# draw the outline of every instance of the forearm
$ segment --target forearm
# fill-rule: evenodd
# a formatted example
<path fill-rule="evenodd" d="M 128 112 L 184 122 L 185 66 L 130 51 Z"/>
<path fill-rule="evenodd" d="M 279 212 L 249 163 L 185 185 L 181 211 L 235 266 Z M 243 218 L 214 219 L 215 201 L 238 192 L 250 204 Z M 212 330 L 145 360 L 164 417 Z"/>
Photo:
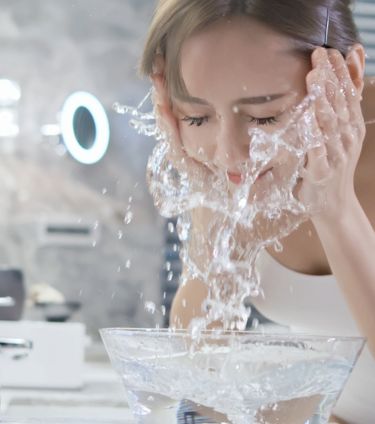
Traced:
<path fill-rule="evenodd" d="M 320 219 L 313 222 L 318 233 L 332 270 L 339 284 L 360 331 L 367 338 L 370 351 L 375 357 L 375 232 L 356 197 L 351 206 L 334 219 Z"/>
<path fill-rule="evenodd" d="M 170 326 L 179 329 L 186 329 L 194 318 L 203 317 L 204 313 L 202 307 L 204 301 L 208 295 L 208 289 L 207 285 L 196 279 L 186 281 L 177 291 L 172 304 L 170 316 Z"/>

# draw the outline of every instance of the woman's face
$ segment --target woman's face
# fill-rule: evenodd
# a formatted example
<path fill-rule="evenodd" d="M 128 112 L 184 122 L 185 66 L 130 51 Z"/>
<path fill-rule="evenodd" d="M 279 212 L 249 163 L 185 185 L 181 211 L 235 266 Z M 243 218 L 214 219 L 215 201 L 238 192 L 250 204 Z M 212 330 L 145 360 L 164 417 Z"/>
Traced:
<path fill-rule="evenodd" d="M 185 41 L 181 51 L 181 73 L 190 97 L 184 98 L 173 98 L 173 109 L 178 120 L 181 138 L 186 151 L 191 157 L 216 169 L 224 170 L 235 184 L 240 182 L 241 164 L 249 160 L 250 129 L 259 128 L 270 132 L 279 129 L 289 121 L 291 110 L 307 95 L 305 78 L 311 67 L 310 61 L 295 53 L 290 40 L 265 26 L 248 18 L 237 17 L 232 19 L 224 19 Z"/>

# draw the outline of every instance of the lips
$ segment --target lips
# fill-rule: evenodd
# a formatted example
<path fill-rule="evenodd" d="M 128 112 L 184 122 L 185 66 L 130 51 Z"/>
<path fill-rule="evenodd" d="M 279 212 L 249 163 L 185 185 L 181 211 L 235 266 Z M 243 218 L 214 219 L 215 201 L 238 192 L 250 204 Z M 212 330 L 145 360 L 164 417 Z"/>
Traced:
<path fill-rule="evenodd" d="M 236 174 L 228 171 L 227 174 L 228 175 L 228 179 L 233 183 L 237 185 L 241 184 L 243 181 L 243 176 L 240 174 Z M 265 175 L 274 168 L 272 167 L 269 168 L 261 172 L 258 176 L 256 180 L 256 181 L 263 177 Z"/>
<path fill-rule="evenodd" d="M 229 172 L 227 172 L 228 178 L 230 181 L 237 185 L 241 184 L 241 183 L 243 179 L 241 174 L 236 174 Z"/>

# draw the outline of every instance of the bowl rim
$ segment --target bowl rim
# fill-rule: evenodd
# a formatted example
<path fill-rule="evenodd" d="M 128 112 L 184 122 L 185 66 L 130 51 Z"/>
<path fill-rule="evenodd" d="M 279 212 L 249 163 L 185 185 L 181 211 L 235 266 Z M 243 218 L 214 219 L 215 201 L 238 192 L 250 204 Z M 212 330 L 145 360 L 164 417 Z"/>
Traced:
<path fill-rule="evenodd" d="M 320 334 L 304 332 L 291 332 L 293 331 L 276 332 L 256 331 L 252 330 L 223 332 L 216 330 L 202 330 L 199 335 L 218 337 L 218 338 L 225 337 L 241 336 L 242 337 L 253 337 L 256 339 L 273 340 L 271 339 L 279 340 L 281 339 L 303 341 L 330 341 L 343 342 L 345 341 L 358 342 L 362 341 L 364 345 L 367 340 L 365 336 L 357 335 L 350 336 L 344 335 L 338 335 Z M 117 333 L 133 335 L 152 335 L 159 334 L 162 336 L 171 336 L 176 335 L 181 337 L 184 336 L 192 336 L 191 330 L 185 329 L 157 328 L 126 327 L 109 327 L 105 328 L 100 328 L 99 332 L 101 336 L 109 335 L 113 333 Z"/>

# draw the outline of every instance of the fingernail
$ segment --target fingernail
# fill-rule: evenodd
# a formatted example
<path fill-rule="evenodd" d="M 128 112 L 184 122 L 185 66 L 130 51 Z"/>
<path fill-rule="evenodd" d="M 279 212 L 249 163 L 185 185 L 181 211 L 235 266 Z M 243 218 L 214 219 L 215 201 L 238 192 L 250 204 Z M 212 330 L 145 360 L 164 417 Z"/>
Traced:
<path fill-rule="evenodd" d="M 315 49 L 311 57 L 312 63 L 315 68 L 321 61 L 321 52 L 320 54 L 319 49 Z"/>
<path fill-rule="evenodd" d="M 321 47 L 317 47 L 313 52 L 313 56 L 318 58 L 319 57 L 321 56 L 323 50 L 324 51 L 325 49 Z"/>

